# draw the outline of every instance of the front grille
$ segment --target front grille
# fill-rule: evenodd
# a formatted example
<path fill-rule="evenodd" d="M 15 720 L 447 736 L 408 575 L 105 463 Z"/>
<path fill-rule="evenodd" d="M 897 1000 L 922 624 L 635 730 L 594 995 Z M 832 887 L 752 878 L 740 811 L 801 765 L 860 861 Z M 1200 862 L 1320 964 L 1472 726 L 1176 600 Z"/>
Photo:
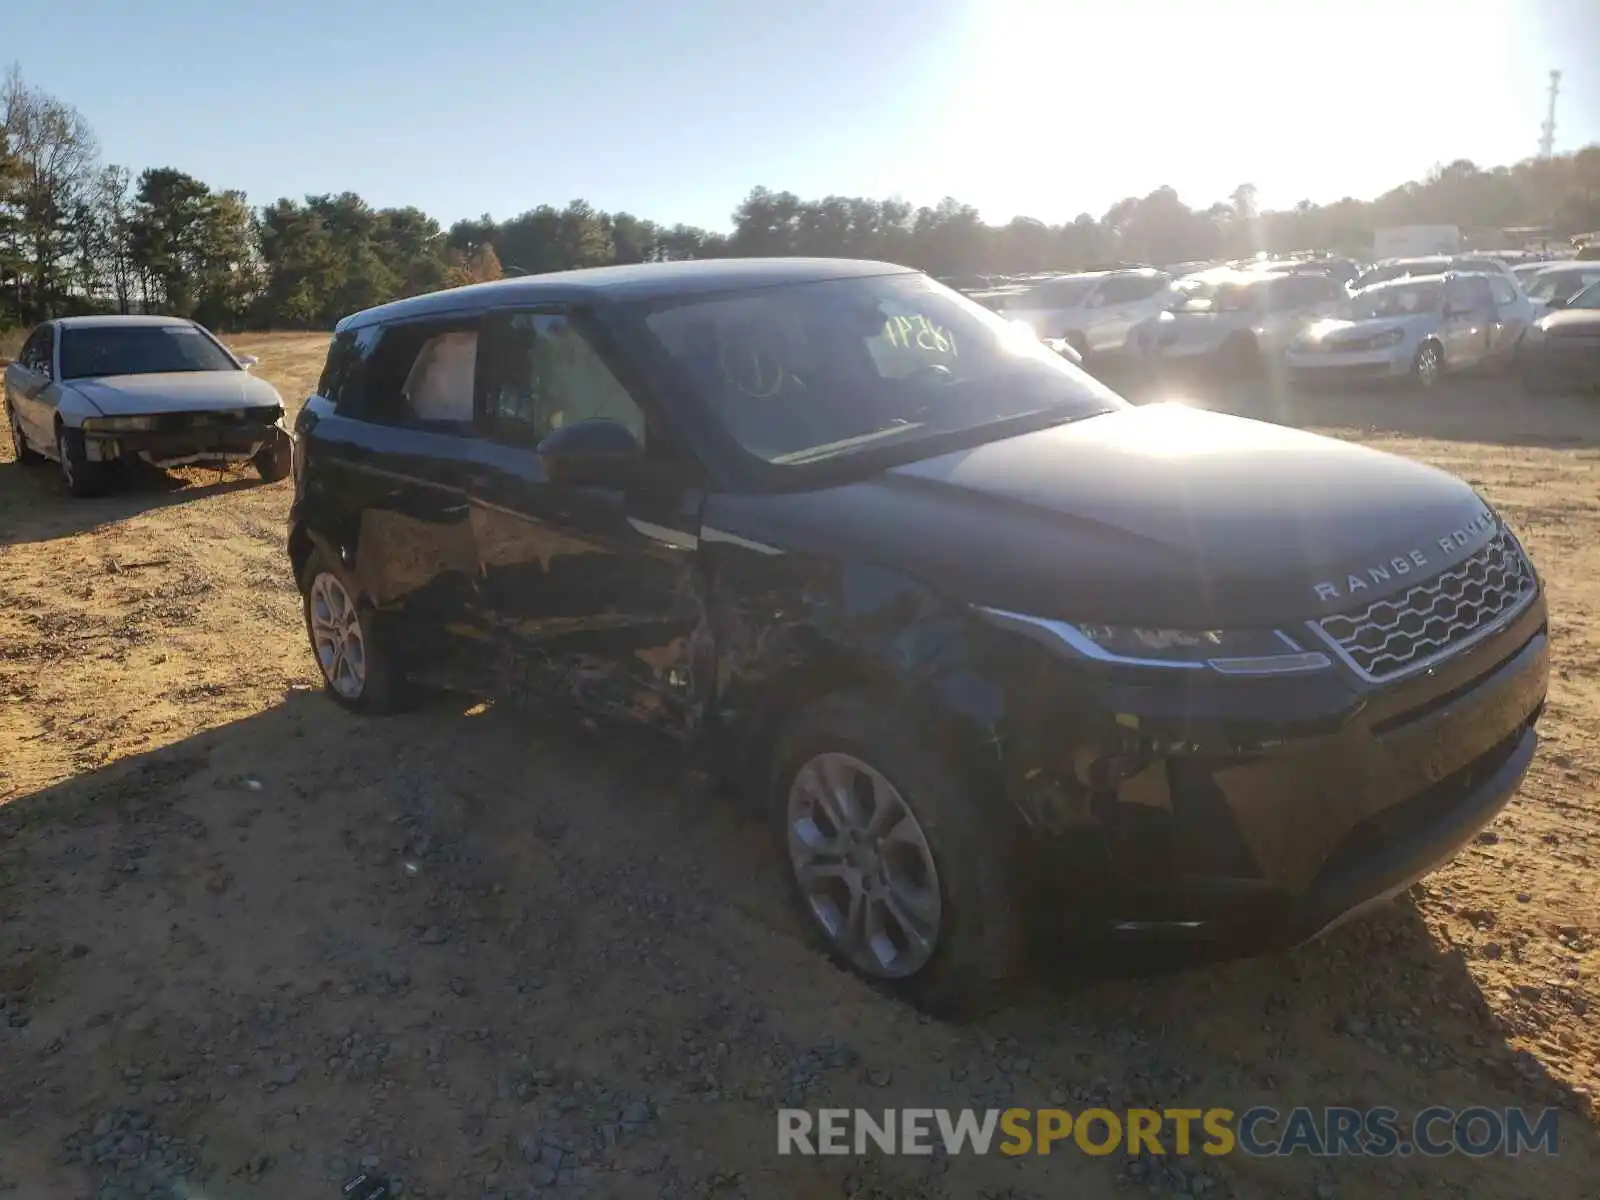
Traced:
<path fill-rule="evenodd" d="M 195 430 L 228 430 L 270 425 L 281 416 L 281 408 L 274 405 L 215 411 L 165 413 L 154 415 L 155 432 L 173 432 Z"/>
<path fill-rule="evenodd" d="M 1455 567 L 1400 594 L 1374 602 L 1358 612 L 1328 616 L 1312 623 L 1368 679 L 1382 680 L 1455 651 L 1523 607 L 1537 587 L 1532 568 L 1511 535 L 1504 530 L 1481 549 Z"/>

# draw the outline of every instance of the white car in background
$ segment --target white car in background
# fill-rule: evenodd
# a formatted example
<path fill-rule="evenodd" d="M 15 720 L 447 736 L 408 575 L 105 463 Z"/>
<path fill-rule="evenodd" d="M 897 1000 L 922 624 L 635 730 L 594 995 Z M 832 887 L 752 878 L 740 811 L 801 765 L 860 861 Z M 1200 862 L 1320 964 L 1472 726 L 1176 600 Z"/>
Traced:
<path fill-rule="evenodd" d="M 1225 268 L 1201 273 L 1175 283 L 1175 305 L 1156 320 L 1148 341 L 1162 368 L 1192 367 L 1243 375 L 1279 359 L 1291 341 L 1313 320 L 1331 315 L 1347 297 L 1343 283 L 1327 274 L 1293 271 L 1286 273 L 1260 269 L 1242 271 Z"/>
<path fill-rule="evenodd" d="M 118 465 L 136 459 L 163 468 L 202 462 L 251 461 L 263 480 L 280 480 L 290 473 L 292 444 L 283 424 L 283 401 L 273 386 L 247 373 L 256 359 L 235 357 L 211 333 L 194 322 L 169 316 L 66 317 L 37 325 L 4 375 L 5 410 L 19 463 L 55 459 L 73 496 L 91 496 L 106 490 Z"/>
<path fill-rule="evenodd" d="M 1140 350 L 1136 331 L 1163 311 L 1172 299 L 1172 277 L 1161 270 L 1139 268 L 1124 270 L 1064 275 L 1011 289 L 985 298 L 1007 317 L 1028 323 L 1042 339 L 1058 338 L 1070 344 L 1086 361 L 1098 356 L 1120 355 Z"/>

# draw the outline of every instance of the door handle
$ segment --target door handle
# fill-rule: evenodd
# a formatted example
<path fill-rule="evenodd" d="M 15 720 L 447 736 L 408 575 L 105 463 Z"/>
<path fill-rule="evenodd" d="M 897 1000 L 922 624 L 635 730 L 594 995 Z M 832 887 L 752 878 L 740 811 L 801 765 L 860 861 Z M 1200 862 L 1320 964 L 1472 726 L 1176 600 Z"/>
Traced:
<path fill-rule="evenodd" d="M 471 504 L 460 504 L 443 508 L 441 511 L 446 514 L 457 514 L 467 512 L 471 509 Z"/>

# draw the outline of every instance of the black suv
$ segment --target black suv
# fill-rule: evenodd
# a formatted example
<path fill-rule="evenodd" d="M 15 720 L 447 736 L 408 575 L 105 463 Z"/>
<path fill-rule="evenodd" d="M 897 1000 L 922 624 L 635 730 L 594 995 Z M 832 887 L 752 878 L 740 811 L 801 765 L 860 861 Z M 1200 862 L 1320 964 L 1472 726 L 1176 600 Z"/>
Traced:
<path fill-rule="evenodd" d="M 319 387 L 297 418 L 289 547 L 313 646 L 335 700 L 371 712 L 397 705 L 413 681 L 500 697 L 544 697 L 688 738 L 767 810 L 804 920 L 838 959 L 935 1011 L 960 1012 L 994 994 L 1041 911 L 1085 930 L 1197 935 L 1252 947 L 1296 943 L 1402 888 L 1450 856 L 1509 800 L 1530 762 L 1547 683 L 1547 617 L 1540 581 L 1511 530 L 1464 482 L 1415 462 L 1286 428 L 1169 404 L 1135 408 L 1013 325 L 920 273 L 883 263 L 792 259 L 656 263 L 521 278 L 407 299 L 341 321 Z"/>

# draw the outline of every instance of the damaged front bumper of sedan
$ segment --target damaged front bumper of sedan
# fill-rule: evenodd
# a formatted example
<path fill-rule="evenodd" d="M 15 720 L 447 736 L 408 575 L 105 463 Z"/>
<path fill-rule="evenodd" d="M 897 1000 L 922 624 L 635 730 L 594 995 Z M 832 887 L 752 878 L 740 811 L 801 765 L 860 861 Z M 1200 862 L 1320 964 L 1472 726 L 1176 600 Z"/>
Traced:
<path fill-rule="evenodd" d="M 280 440 L 288 440 L 281 405 L 240 409 L 89 418 L 82 422 L 86 457 L 92 462 L 115 462 L 137 459 L 161 469 L 199 463 L 247 461 Z"/>
<path fill-rule="evenodd" d="M 1040 656 L 1036 637 L 1028 650 L 1014 649 L 1006 718 L 996 733 L 1006 747 L 1006 790 L 1030 830 L 1029 868 L 1049 924 L 1070 932 L 1180 936 L 1256 950 L 1308 940 L 1399 892 L 1453 856 L 1511 799 L 1532 759 L 1548 678 L 1546 604 L 1530 569 L 1525 590 L 1448 653 L 1421 658 L 1385 678 L 1373 678 L 1332 643 L 1307 632 L 1272 665 L 1234 670 L 1142 669 L 1068 653 Z M 1055 908 L 1050 896 L 1071 897 L 1069 912 Z"/>

